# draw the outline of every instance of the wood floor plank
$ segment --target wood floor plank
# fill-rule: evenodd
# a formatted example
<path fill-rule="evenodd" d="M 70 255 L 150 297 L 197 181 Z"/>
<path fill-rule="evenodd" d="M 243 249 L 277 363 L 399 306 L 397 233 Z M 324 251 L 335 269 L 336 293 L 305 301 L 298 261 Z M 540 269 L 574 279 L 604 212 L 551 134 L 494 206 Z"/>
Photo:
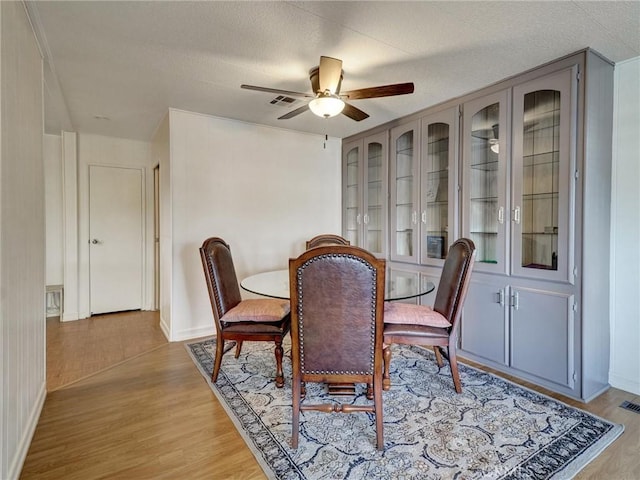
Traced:
<path fill-rule="evenodd" d="M 267 478 L 224 410 L 191 360 L 182 343 L 167 343 L 159 330 L 157 312 L 147 312 L 141 316 L 109 315 L 62 324 L 55 322 L 47 325 L 47 362 L 52 368 L 51 385 L 20 479 L 68 480 L 117 479 L 216 479 L 261 480 Z M 566 398 L 514 378 L 509 378 L 518 383 L 625 426 L 625 433 L 576 476 L 578 480 L 609 478 L 620 480 L 635 480 L 640 470 L 640 415 L 618 407 L 625 400 L 640 403 L 640 397 L 613 388 L 588 404 Z"/>
<path fill-rule="evenodd" d="M 52 391 L 68 384 L 145 352 L 157 346 L 164 345 L 167 341 L 159 326 L 159 317 L 157 312 L 143 311 L 135 311 L 104 315 L 100 315 L 78 321 L 60 322 L 58 317 L 47 318 L 47 390 Z"/>

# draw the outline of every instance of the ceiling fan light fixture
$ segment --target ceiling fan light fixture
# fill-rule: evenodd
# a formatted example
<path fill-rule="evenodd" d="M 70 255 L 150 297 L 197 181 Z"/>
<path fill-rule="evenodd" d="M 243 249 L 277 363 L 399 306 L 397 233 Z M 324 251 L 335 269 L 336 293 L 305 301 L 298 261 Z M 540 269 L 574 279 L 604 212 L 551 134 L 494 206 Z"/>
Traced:
<path fill-rule="evenodd" d="M 345 106 L 345 103 L 342 99 L 335 95 L 329 94 L 322 94 L 309 102 L 309 107 L 312 112 L 319 117 L 328 118 L 335 116 L 341 113 Z"/>

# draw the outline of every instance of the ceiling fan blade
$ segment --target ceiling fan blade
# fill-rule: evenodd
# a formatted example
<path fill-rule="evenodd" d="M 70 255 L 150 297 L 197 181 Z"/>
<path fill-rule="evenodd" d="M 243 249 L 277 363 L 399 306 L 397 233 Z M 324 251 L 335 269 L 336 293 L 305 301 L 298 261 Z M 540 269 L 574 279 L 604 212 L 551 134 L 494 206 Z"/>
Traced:
<path fill-rule="evenodd" d="M 246 89 L 258 91 L 283 95 L 294 97 L 310 98 L 314 98 L 314 95 L 308 93 L 304 93 L 292 91 L 276 89 L 243 84 L 242 83 L 241 88 Z"/>
<path fill-rule="evenodd" d="M 329 90 L 331 94 L 335 94 L 338 90 L 342 77 L 342 61 L 333 57 L 320 56 L 319 73 L 319 90 L 322 92 Z"/>
<path fill-rule="evenodd" d="M 411 82 L 408 83 L 394 84 L 382 86 L 353 90 L 341 93 L 340 96 L 344 97 L 350 100 L 373 98 L 410 94 L 414 92 L 414 84 Z"/>
<path fill-rule="evenodd" d="M 361 121 L 369 117 L 369 115 L 363 111 L 347 103 L 346 102 L 344 108 L 341 113 L 350 118 L 356 121 Z"/>
<path fill-rule="evenodd" d="M 309 108 L 308 104 L 306 104 L 278 118 L 278 120 L 287 119 L 291 118 L 300 114 L 308 110 L 309 110 Z"/>

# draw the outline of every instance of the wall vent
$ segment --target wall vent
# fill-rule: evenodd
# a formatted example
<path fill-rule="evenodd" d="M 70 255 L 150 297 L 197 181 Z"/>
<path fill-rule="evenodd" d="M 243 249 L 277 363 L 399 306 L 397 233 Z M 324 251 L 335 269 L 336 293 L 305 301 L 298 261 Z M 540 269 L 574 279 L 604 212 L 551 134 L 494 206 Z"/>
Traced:
<path fill-rule="evenodd" d="M 620 406 L 620 407 L 625 409 L 630 410 L 636 413 L 640 413 L 640 405 L 628 401 L 624 401 Z"/>

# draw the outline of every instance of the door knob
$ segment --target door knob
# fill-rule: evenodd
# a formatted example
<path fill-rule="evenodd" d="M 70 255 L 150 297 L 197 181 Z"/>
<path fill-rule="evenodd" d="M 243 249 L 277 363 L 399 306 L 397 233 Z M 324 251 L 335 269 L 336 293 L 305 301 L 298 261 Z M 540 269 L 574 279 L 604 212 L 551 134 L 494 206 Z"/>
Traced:
<path fill-rule="evenodd" d="M 95 245 L 103 243 L 97 239 L 96 240 L 95 238 L 91 240 L 91 243 Z"/>

